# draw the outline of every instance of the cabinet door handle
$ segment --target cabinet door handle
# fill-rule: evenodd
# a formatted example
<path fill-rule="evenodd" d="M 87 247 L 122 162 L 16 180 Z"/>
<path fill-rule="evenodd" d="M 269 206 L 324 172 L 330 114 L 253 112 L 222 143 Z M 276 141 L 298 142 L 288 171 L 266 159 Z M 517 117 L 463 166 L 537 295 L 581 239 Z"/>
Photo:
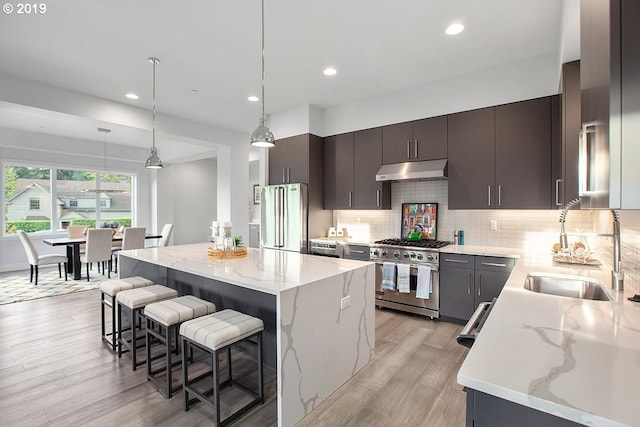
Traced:
<path fill-rule="evenodd" d="M 462 263 L 467 264 L 470 262 L 465 260 L 450 259 L 446 259 L 445 257 L 445 262 Z"/>
<path fill-rule="evenodd" d="M 282 180 L 283 184 L 286 183 L 286 168 L 282 168 Z"/>
<path fill-rule="evenodd" d="M 468 276 L 468 284 L 467 291 L 468 295 L 471 295 L 471 287 L 472 277 L 472 273 L 469 273 Z"/>
<path fill-rule="evenodd" d="M 492 263 L 482 262 L 481 265 L 487 266 L 502 267 L 504 267 L 503 268 L 507 266 L 506 264 L 498 263 Z"/>
<path fill-rule="evenodd" d="M 501 207 L 501 185 L 498 185 L 498 201 L 497 206 L 500 207 Z"/>
<path fill-rule="evenodd" d="M 349 191 L 348 194 L 348 207 L 352 208 L 352 191 Z"/>
<path fill-rule="evenodd" d="M 482 275 L 479 276 L 478 289 L 478 297 L 482 296 L 481 295 L 482 276 Z"/>
<path fill-rule="evenodd" d="M 351 250 L 351 252 L 360 254 L 364 254 L 366 252 L 362 250 Z"/>
<path fill-rule="evenodd" d="M 417 159 L 418 157 L 418 141 L 417 139 L 413 142 L 415 143 L 414 150 L 414 158 Z"/>
<path fill-rule="evenodd" d="M 555 192 L 556 190 L 555 198 L 555 202 L 556 206 L 562 206 L 562 204 L 560 200 L 560 183 L 564 180 L 560 179 L 556 179 L 555 184 Z"/>
<path fill-rule="evenodd" d="M 290 183 L 290 168 L 287 168 L 287 183 Z"/>
<path fill-rule="evenodd" d="M 381 206 L 381 200 L 380 202 L 381 196 L 380 198 L 381 194 L 380 190 L 376 190 L 376 206 L 379 207 Z"/>
<path fill-rule="evenodd" d="M 409 139 L 407 142 L 407 159 L 410 159 L 410 148 L 411 142 Z"/>
<path fill-rule="evenodd" d="M 491 187 L 492 186 L 488 185 L 488 207 L 491 207 Z"/>

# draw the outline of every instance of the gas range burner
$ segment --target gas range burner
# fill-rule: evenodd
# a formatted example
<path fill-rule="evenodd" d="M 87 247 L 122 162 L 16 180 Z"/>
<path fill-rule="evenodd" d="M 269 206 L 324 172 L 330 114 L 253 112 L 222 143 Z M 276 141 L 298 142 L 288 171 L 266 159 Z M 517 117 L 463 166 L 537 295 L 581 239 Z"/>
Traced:
<path fill-rule="evenodd" d="M 412 241 L 404 239 L 394 239 L 385 239 L 374 242 L 377 244 L 380 244 L 392 246 L 398 246 L 411 247 L 422 248 L 437 249 L 445 246 L 451 244 L 451 242 L 445 241 L 432 240 L 428 240 Z"/>

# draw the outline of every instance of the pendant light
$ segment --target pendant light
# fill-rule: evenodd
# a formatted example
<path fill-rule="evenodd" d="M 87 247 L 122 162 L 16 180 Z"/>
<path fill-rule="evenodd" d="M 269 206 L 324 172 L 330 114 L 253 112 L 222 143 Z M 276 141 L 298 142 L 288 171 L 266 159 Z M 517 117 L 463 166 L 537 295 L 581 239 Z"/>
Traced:
<path fill-rule="evenodd" d="M 251 135 L 251 146 L 263 148 L 270 148 L 275 146 L 273 133 L 270 130 L 266 125 L 264 105 L 264 87 L 265 73 L 264 58 L 265 54 L 264 43 L 264 0 L 262 0 L 262 91 L 261 102 L 262 106 L 261 111 L 261 115 L 258 126 Z"/>
<path fill-rule="evenodd" d="M 159 169 L 163 168 L 163 164 L 157 154 L 157 149 L 155 144 L 156 124 L 156 108 L 155 110 L 156 102 L 156 74 L 155 70 L 156 66 L 160 61 L 156 58 L 151 57 L 147 60 L 152 63 L 153 67 L 153 95 L 152 112 L 153 118 L 152 141 L 151 154 L 146 161 L 145 167 L 149 169 Z"/>

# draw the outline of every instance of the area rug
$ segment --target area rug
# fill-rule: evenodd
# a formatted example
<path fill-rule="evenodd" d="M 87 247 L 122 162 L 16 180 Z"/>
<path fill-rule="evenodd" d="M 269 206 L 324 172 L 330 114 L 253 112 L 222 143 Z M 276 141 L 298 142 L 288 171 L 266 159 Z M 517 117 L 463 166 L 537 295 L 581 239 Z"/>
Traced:
<path fill-rule="evenodd" d="M 95 269 L 90 272 L 90 280 L 88 283 L 86 278 L 79 280 L 73 280 L 70 276 L 68 281 L 64 281 L 64 272 L 61 279 L 58 276 L 58 269 L 55 267 L 40 268 L 38 282 L 37 286 L 29 282 L 29 270 L 10 272 L 0 274 L 0 305 L 29 300 L 84 291 L 94 289 L 98 289 L 101 282 L 108 279 L 108 277 L 97 272 Z M 112 273 L 112 278 L 118 276 Z"/>

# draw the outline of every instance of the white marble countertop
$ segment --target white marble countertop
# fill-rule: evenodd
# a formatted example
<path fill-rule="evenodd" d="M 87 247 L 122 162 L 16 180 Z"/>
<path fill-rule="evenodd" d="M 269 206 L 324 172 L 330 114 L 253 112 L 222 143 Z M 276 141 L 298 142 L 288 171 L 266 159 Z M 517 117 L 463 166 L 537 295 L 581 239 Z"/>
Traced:
<path fill-rule="evenodd" d="M 470 245 L 452 245 L 443 246 L 439 251 L 442 253 L 463 254 L 473 255 L 517 258 L 520 256 L 520 250 L 512 248 L 486 246 Z"/>
<path fill-rule="evenodd" d="M 185 272 L 194 274 L 275 295 L 283 291 L 308 284 L 371 264 L 367 262 L 307 255 L 292 252 L 267 249 L 248 248 L 248 256 L 240 259 L 215 259 L 207 257 L 207 243 L 194 244 L 121 251 L 120 255 Z"/>
<path fill-rule="evenodd" d="M 612 292 L 609 269 L 604 265 L 601 269 L 560 266 L 553 265 L 550 254 L 538 255 L 526 255 L 520 258 L 488 319 L 458 373 L 458 383 L 473 389 L 587 425 L 607 426 L 640 425 L 640 412 L 636 407 L 640 393 L 640 304 L 626 300 L 633 293 L 629 282 L 624 293 Z M 528 272 L 547 272 L 585 276 L 597 279 L 614 300 L 609 302 L 593 301 L 535 293 L 523 289 L 525 278 Z"/>

